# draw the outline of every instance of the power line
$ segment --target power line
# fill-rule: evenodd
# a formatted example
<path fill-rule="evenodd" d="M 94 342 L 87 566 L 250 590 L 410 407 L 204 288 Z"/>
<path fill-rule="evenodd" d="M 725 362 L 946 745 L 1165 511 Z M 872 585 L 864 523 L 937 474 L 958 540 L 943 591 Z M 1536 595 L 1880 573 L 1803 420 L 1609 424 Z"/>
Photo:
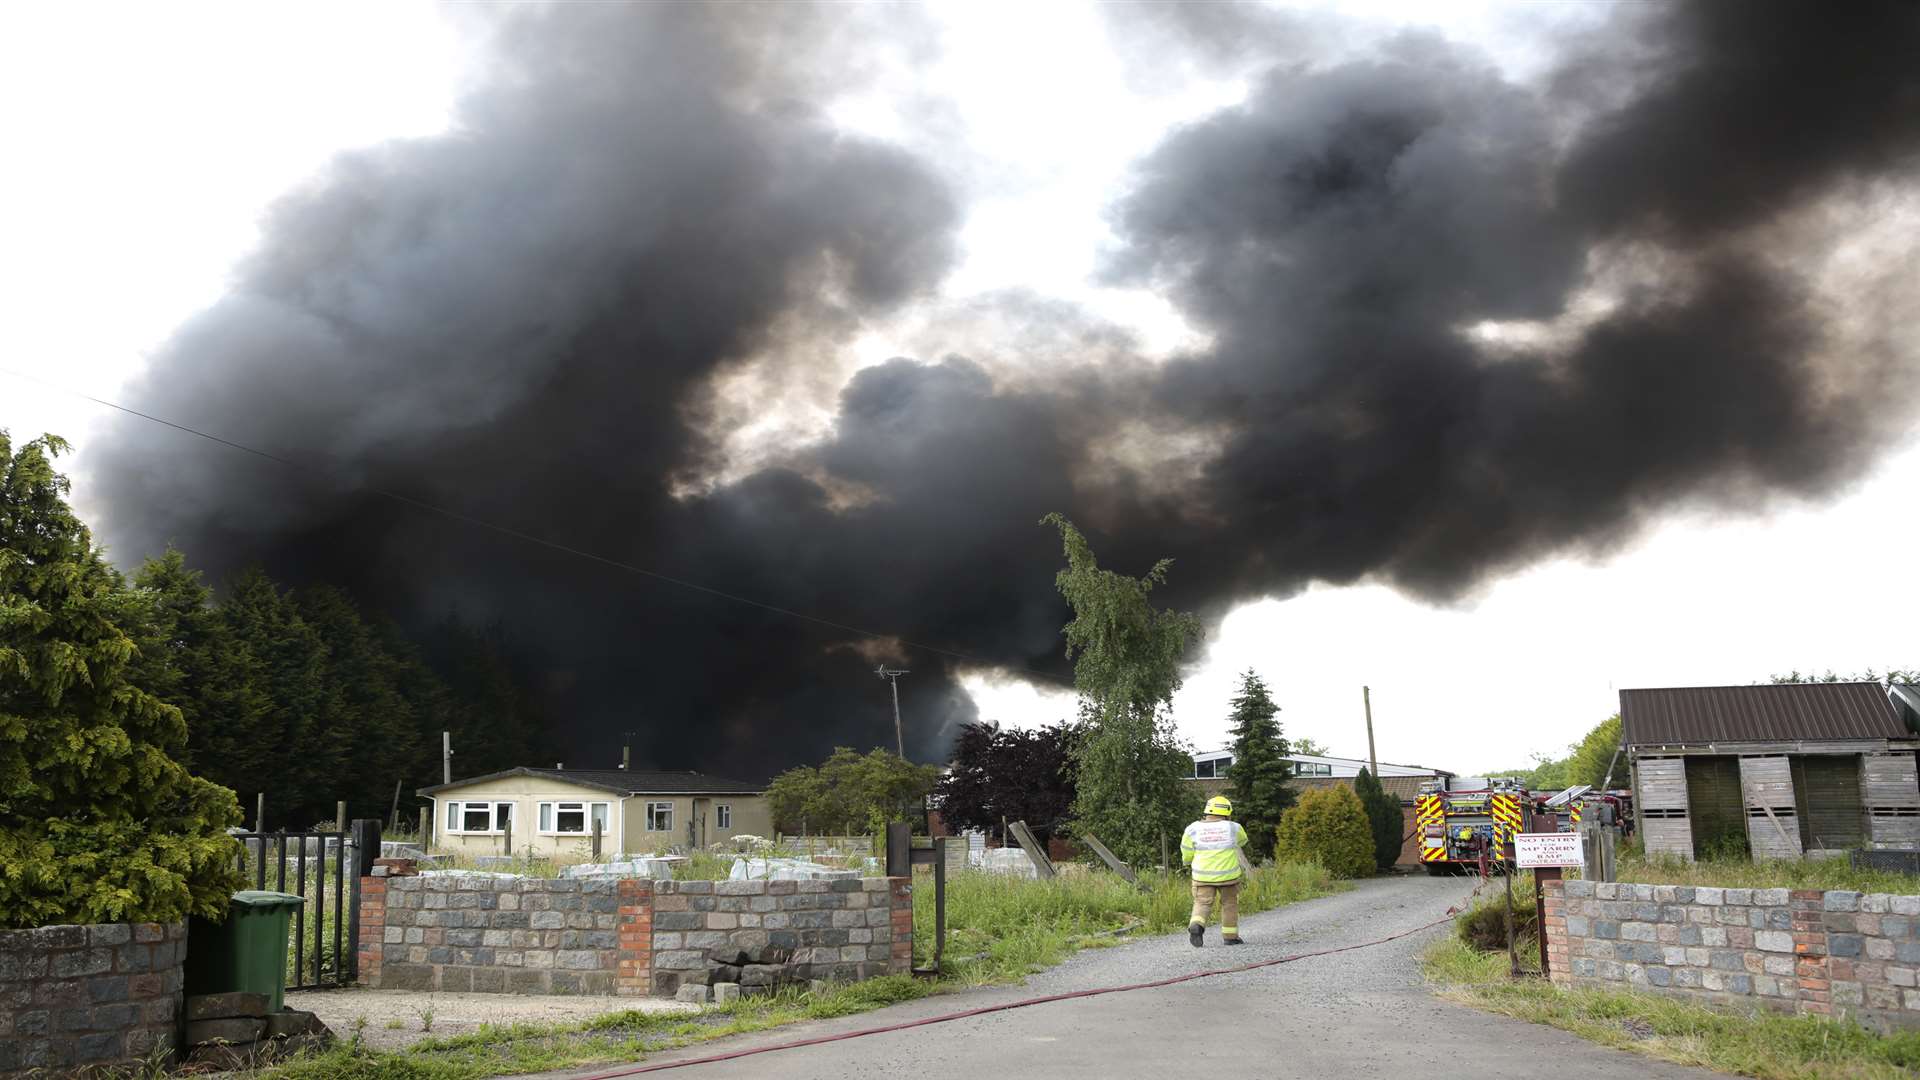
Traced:
<path fill-rule="evenodd" d="M 892 641 L 908 647 L 989 668 L 1010 669 L 1068 685 L 1072 681 L 1026 665 L 1006 663 L 866 629 L 749 598 L 614 559 L 386 489 L 363 486 L 364 491 L 431 514 L 647 578 L 821 626 L 882 641 Z M 305 475 L 322 476 L 322 471 L 286 458 L 13 369 L 0 366 L 0 373 L 30 382 L 260 458 Z"/>

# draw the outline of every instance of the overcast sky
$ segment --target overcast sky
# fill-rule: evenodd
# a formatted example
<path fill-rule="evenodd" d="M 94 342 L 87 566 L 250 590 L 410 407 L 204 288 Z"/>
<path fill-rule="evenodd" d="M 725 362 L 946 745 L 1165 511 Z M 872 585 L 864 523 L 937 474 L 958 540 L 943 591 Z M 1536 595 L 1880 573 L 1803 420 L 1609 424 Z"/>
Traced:
<path fill-rule="evenodd" d="M 0 182 L 10 224 L 0 271 L 2 367 L 111 399 L 182 320 L 220 297 L 229 267 L 254 244 L 264 208 L 341 149 L 443 131 L 466 70 L 467 41 L 456 12 L 390 0 L 376 4 L 11 5 L 0 16 L 0 96 L 14 152 Z M 1531 752 L 1556 752 L 1615 709 L 1619 687 L 1754 682 L 1776 672 L 1920 665 L 1910 592 L 1920 517 L 1920 448 L 1893 444 L 1865 480 L 1819 504 L 1782 503 L 1736 517 L 1681 513 L 1598 561 L 1549 561 L 1490 584 L 1458 607 L 1436 609 L 1377 586 L 1326 588 L 1242 607 L 1210 634 L 1175 708 L 1183 733 L 1203 749 L 1224 743 L 1226 704 L 1238 671 L 1254 668 L 1273 686 L 1289 734 L 1317 739 L 1337 754 L 1365 756 L 1360 686 L 1372 686 L 1380 758 L 1466 771 L 1524 763 Z M 951 159 L 966 202 L 962 257 L 934 311 L 908 311 L 849 347 L 848 368 L 954 347 L 949 313 L 972 297 L 1018 288 L 1072 300 L 1138 330 L 1148 348 L 1165 354 L 1192 336 L 1165 301 L 1095 281 L 1097 261 L 1111 235 L 1104 214 L 1134 162 L 1175 125 L 1233 101 L 1246 89 L 1231 77 L 1144 80 L 1107 46 L 1100 13 L 1085 4 L 1020 5 L 1019 32 L 1010 33 L 1006 4 L 939 5 L 940 53 L 926 64 L 891 72 L 874 89 L 831 110 L 837 123 Z M 1515 80 L 1540 71 L 1563 39 L 1599 17 L 1593 5 L 1339 4 L 1363 30 L 1421 20 L 1448 36 L 1477 43 Z M 0 373 L 0 422 L 17 440 L 50 430 L 75 442 L 76 502 L 90 515 L 87 443 L 103 412 L 61 390 Z M 985 716 L 1017 725 L 1068 716 L 1070 699 L 982 675 L 969 684 Z M 904 98 L 946 100 L 953 122 L 935 131 L 906 125 Z"/>

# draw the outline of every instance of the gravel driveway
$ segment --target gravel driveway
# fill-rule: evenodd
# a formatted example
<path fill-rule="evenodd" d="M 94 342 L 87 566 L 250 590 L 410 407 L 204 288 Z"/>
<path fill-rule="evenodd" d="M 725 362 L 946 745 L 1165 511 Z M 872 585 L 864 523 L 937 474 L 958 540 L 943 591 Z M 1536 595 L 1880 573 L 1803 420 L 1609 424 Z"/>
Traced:
<path fill-rule="evenodd" d="M 1091 1078 L 1218 1076 L 1278 1078 L 1471 1076 L 1478 1080 L 1535 1080 L 1550 1074 L 1578 1075 L 1584 1080 L 1676 1080 L 1718 1075 L 1595 1046 L 1569 1034 L 1440 1001 L 1427 991 L 1418 972 L 1418 956 L 1444 926 L 1390 944 L 1168 987 L 1059 1002 L 892 1033 L 672 1071 L 690 1078 L 893 1078 L 977 1080 L 992 1077 Z M 1470 881 L 1422 876 L 1372 879 L 1354 890 L 1241 919 L 1248 946 L 1227 950 L 1212 929 L 1207 949 L 1193 950 L 1181 934 L 1083 953 L 1019 986 L 943 995 L 839 1020 L 809 1023 L 653 1056 L 649 1064 L 884 1025 L 1052 993 L 1145 981 L 1311 950 L 1369 941 L 1431 921 L 1470 892 Z M 551 1074 L 549 1080 L 605 1073 L 603 1068 Z"/>

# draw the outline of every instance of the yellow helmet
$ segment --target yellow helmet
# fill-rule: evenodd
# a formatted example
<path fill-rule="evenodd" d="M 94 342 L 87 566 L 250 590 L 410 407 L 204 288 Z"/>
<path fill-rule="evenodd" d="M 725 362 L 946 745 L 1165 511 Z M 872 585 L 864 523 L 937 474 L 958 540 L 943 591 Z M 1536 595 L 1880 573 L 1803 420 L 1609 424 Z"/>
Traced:
<path fill-rule="evenodd" d="M 1232 813 L 1232 805 L 1230 800 L 1221 794 L 1211 798 L 1206 805 L 1204 812 L 1209 815 L 1215 815 L 1225 817 L 1230 817 Z"/>

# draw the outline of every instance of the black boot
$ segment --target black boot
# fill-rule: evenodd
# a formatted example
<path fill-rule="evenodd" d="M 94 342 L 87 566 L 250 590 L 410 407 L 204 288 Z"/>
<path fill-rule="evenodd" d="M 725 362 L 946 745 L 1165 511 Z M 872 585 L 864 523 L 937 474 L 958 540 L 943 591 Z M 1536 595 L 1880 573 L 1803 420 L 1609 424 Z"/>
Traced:
<path fill-rule="evenodd" d="M 1232 946 L 1237 945 L 1243 945 L 1247 943 L 1237 935 L 1223 938 L 1224 944 Z"/>
<path fill-rule="evenodd" d="M 1189 924 L 1188 933 L 1189 941 L 1192 946 L 1197 948 L 1202 946 L 1204 937 L 1204 924 Z"/>

